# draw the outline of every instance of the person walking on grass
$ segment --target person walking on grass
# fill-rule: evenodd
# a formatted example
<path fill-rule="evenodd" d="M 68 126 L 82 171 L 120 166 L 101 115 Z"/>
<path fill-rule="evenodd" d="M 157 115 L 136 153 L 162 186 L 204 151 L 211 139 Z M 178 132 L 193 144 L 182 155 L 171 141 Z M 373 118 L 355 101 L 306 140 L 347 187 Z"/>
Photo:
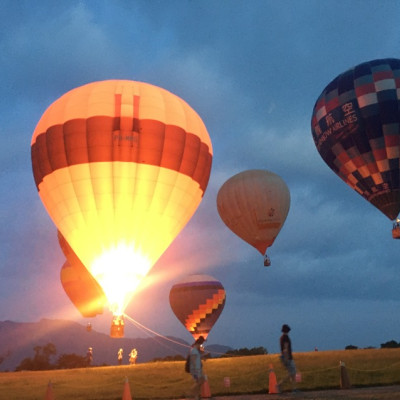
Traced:
<path fill-rule="evenodd" d="M 296 382 L 296 367 L 293 358 L 292 353 L 292 349 L 291 340 L 289 336 L 289 333 L 291 329 L 287 324 L 284 324 L 281 329 L 282 333 L 281 338 L 280 336 L 281 361 L 286 370 L 287 374 L 277 385 L 277 390 L 280 394 L 281 388 L 283 384 L 289 381 L 291 385 L 293 391 L 297 391 Z"/>
<path fill-rule="evenodd" d="M 190 373 L 192 376 L 194 381 L 190 391 L 190 395 L 191 394 L 195 400 L 200 400 L 201 391 L 201 387 L 205 380 L 203 372 L 201 356 L 202 350 L 202 346 L 205 341 L 204 337 L 200 336 L 195 342 L 192 346 L 190 353 Z"/>
<path fill-rule="evenodd" d="M 136 360 L 137 360 L 138 353 L 135 347 L 134 350 L 133 348 L 129 355 L 129 361 L 130 365 L 132 365 L 136 364 Z"/>

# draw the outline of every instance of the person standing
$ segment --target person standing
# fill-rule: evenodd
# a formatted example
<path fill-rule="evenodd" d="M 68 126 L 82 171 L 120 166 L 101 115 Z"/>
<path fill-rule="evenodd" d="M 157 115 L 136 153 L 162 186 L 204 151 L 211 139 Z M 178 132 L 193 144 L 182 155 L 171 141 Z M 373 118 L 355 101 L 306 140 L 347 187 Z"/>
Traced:
<path fill-rule="evenodd" d="M 117 355 L 118 363 L 120 365 L 122 364 L 123 356 L 123 350 L 124 349 L 120 348 Z"/>
<path fill-rule="evenodd" d="M 92 347 L 89 347 L 87 352 L 86 357 L 87 365 L 90 366 L 92 362 L 93 358 L 93 351 Z"/>
<path fill-rule="evenodd" d="M 191 394 L 195 400 L 199 400 L 201 392 L 201 387 L 205 380 L 203 372 L 201 356 L 202 350 L 202 346 L 205 341 L 204 337 L 200 336 L 195 342 L 192 346 L 190 353 L 190 373 L 194 381 L 191 390 Z"/>
<path fill-rule="evenodd" d="M 138 355 L 138 353 L 135 347 L 130 353 L 129 356 L 129 361 L 131 365 L 132 365 L 136 364 L 136 360 Z"/>
<path fill-rule="evenodd" d="M 277 391 L 281 393 L 281 386 L 288 381 L 291 383 L 292 389 L 293 391 L 297 391 L 296 384 L 296 367 L 293 358 L 292 351 L 292 347 L 291 340 L 289 336 L 289 333 L 291 329 L 287 324 L 283 324 L 282 329 L 281 328 L 282 334 L 280 338 L 281 360 L 286 370 L 287 374 L 277 385 Z"/>

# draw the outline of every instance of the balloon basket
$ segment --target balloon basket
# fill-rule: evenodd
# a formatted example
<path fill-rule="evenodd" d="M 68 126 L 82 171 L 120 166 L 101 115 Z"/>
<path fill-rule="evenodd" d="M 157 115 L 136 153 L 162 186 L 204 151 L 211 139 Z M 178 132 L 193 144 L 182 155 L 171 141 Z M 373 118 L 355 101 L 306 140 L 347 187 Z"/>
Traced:
<path fill-rule="evenodd" d="M 124 320 L 123 316 L 118 316 L 113 318 L 110 331 L 110 337 L 115 338 L 123 338 L 124 336 Z"/>
<path fill-rule="evenodd" d="M 400 239 L 400 226 L 397 225 L 393 227 L 392 231 L 392 235 L 393 239 Z"/>

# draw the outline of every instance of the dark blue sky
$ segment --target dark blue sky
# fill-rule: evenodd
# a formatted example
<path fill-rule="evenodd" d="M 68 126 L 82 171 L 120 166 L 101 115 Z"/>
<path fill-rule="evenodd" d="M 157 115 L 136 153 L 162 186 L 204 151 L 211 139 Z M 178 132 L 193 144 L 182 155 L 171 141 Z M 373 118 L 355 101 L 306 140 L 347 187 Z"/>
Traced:
<path fill-rule="evenodd" d="M 168 302 L 169 289 L 177 280 L 194 273 L 206 273 L 220 280 L 227 291 L 227 304 L 208 341 L 237 347 L 265 346 L 270 352 L 277 352 L 281 324 L 288 323 L 292 328 L 293 347 L 297 351 L 343 348 L 347 345 L 374 346 L 391 339 L 400 340 L 399 242 L 391 239 L 391 222 L 333 174 L 318 155 L 311 136 L 310 121 L 315 100 L 326 85 L 340 73 L 359 63 L 377 58 L 400 58 L 399 1 L 352 0 L 208 1 L 104 1 L 35 2 L 2 0 L 1 4 L 0 49 L 2 55 L 0 65 L 0 132 L 2 143 L 0 147 L 0 217 L 0 319 L 25 322 L 48 318 L 67 318 L 86 323 L 68 300 L 58 279 L 64 258 L 57 242 L 56 229 L 47 215 L 36 191 L 31 170 L 30 143 L 34 128 L 44 110 L 66 91 L 92 81 L 107 79 L 128 79 L 148 82 L 163 87 L 183 98 L 200 114 L 208 129 L 214 148 L 213 166 L 208 189 L 197 213 L 149 274 L 149 279 L 127 309 L 127 314 L 153 331 L 190 340 L 190 336 L 171 312 Z M 229 231 L 219 218 L 216 207 L 216 197 L 219 187 L 231 176 L 244 169 L 267 168 L 283 177 L 291 192 L 291 207 L 285 225 L 269 252 L 273 267 L 264 269 L 260 254 Z M 91 322 L 95 329 L 108 331 L 111 315 L 107 312 Z M 143 332 L 128 323 L 127 336 L 142 336 Z"/>

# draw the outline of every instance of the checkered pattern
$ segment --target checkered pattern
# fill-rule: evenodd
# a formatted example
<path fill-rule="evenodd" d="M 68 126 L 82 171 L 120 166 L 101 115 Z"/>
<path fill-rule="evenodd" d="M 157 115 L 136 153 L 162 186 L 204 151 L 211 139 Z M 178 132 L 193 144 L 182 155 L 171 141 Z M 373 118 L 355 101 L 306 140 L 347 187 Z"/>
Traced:
<path fill-rule="evenodd" d="M 209 332 L 219 317 L 225 305 L 226 295 L 225 291 L 221 283 L 213 278 L 206 275 L 193 275 L 190 279 L 176 284 L 171 288 L 169 298 L 171 307 L 174 313 L 179 320 L 192 335 L 196 339 L 200 336 L 207 338 Z"/>
<path fill-rule="evenodd" d="M 188 331 L 192 333 L 192 334 L 202 330 L 201 327 L 207 317 L 212 315 L 214 311 L 217 311 L 220 307 L 224 305 L 225 301 L 225 290 L 219 289 L 212 297 L 207 299 L 205 303 L 199 305 L 197 309 L 193 310 L 193 313 L 188 316 L 185 321 L 185 326 Z"/>
<path fill-rule="evenodd" d="M 337 77 L 323 90 L 314 107 L 311 124 L 314 142 L 321 156 L 331 169 L 351 187 L 391 219 L 395 219 L 400 210 L 400 176 L 399 172 L 400 160 L 400 59 L 382 59 L 363 63 L 345 72 Z"/>

